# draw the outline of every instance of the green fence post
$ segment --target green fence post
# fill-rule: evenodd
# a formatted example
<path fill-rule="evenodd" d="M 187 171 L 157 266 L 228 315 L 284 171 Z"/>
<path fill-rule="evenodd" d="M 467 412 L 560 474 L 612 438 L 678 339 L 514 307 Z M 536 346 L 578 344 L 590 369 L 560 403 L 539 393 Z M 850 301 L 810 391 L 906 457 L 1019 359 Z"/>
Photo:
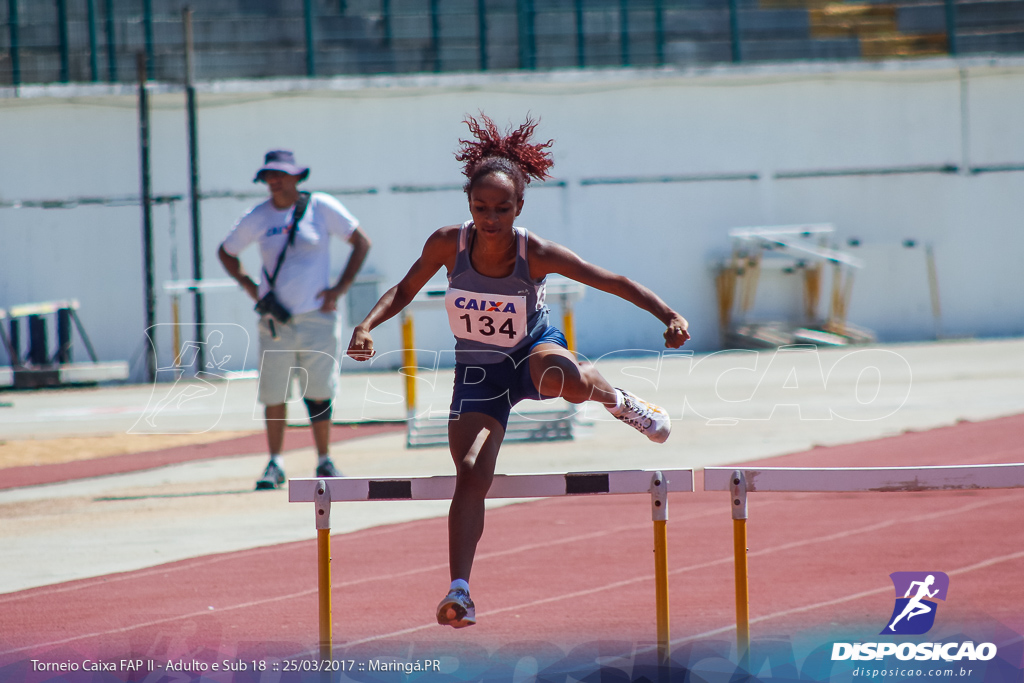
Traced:
<path fill-rule="evenodd" d="M 60 81 L 64 83 L 69 82 L 69 43 L 66 0 L 57 0 L 57 13 L 60 65 Z"/>
<path fill-rule="evenodd" d="M 945 12 L 948 54 L 955 55 L 958 53 L 957 44 L 957 22 L 955 0 L 945 0 Z"/>
<path fill-rule="evenodd" d="M 480 69 L 485 72 L 488 68 L 487 47 L 487 28 L 486 5 L 486 0 L 478 0 L 478 11 L 479 55 Z"/>
<path fill-rule="evenodd" d="M 9 0 L 9 25 L 10 47 L 10 56 L 12 68 L 12 84 L 16 89 L 19 87 L 21 79 L 19 52 L 19 39 L 18 0 Z"/>
<path fill-rule="evenodd" d="M 115 26 L 113 0 L 106 0 L 105 8 L 106 12 L 106 27 L 108 70 L 108 81 L 111 83 L 117 83 L 117 62 L 116 45 Z"/>
<path fill-rule="evenodd" d="M 628 10 L 629 0 L 620 0 L 620 40 L 621 62 L 623 66 L 630 66 L 630 60 L 629 18 Z"/>
<path fill-rule="evenodd" d="M 96 21 L 96 13 L 95 0 L 87 0 L 88 22 L 88 31 L 90 55 L 90 77 L 92 82 L 98 82 L 99 78 L 98 55 L 98 51 Z"/>
<path fill-rule="evenodd" d="M 534 23 L 534 12 L 532 0 L 517 0 L 519 51 L 519 65 L 521 69 L 536 69 L 536 55 Z"/>
<path fill-rule="evenodd" d="M 664 45 L 665 41 L 664 28 L 664 13 L 663 0 L 655 0 L 655 15 L 654 19 L 655 25 L 655 37 L 656 59 L 659 66 L 665 64 Z"/>
<path fill-rule="evenodd" d="M 308 77 L 315 77 L 316 75 L 314 34 L 313 29 L 313 4 L 312 0 L 304 0 L 304 13 L 305 31 L 306 53 L 306 72 Z"/>
<path fill-rule="evenodd" d="M 157 80 L 154 56 L 153 19 L 152 0 L 144 0 L 144 21 L 145 43 L 147 77 L 152 80 Z"/>
<path fill-rule="evenodd" d="M 732 61 L 737 63 L 742 61 L 740 37 L 740 29 L 738 19 L 738 5 L 737 0 L 729 0 L 729 15 Z"/>
<path fill-rule="evenodd" d="M 584 23 L 583 0 L 575 0 L 576 31 L 577 63 L 579 68 L 585 67 L 585 38 Z"/>
<path fill-rule="evenodd" d="M 438 0 L 431 0 L 429 9 L 430 13 L 431 39 L 431 48 L 433 63 L 433 72 L 441 72 L 440 36 L 439 13 Z"/>
<path fill-rule="evenodd" d="M 527 30 L 529 53 L 529 68 L 532 70 L 537 68 L 536 39 L 536 12 L 533 0 L 527 0 Z"/>

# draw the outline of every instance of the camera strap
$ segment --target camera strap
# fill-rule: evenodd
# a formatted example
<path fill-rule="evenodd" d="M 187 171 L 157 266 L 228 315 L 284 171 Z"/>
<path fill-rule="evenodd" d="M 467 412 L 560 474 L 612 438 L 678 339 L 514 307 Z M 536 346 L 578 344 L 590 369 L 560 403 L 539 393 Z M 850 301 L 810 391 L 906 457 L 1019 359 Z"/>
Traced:
<path fill-rule="evenodd" d="M 277 262 L 272 275 L 267 272 L 266 268 L 263 268 L 264 276 L 269 284 L 271 290 L 272 290 L 281 267 L 288 247 L 293 244 L 298 229 L 298 225 L 304 214 L 310 199 L 310 193 L 306 192 L 300 192 L 297 200 L 294 206 L 293 217 L 289 230 L 288 239 L 279 255 Z"/>

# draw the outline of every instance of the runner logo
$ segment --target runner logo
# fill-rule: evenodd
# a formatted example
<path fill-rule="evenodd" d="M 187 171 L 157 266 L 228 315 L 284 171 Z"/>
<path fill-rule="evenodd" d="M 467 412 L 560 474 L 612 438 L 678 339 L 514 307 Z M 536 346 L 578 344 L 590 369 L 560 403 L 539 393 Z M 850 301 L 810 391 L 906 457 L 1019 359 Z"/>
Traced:
<path fill-rule="evenodd" d="M 894 609 L 887 625 L 880 634 L 920 635 L 928 632 L 933 626 L 936 614 L 937 604 L 933 599 L 945 600 L 949 585 L 949 576 L 942 572 L 894 572 L 890 576 L 893 582 L 897 596 Z"/>

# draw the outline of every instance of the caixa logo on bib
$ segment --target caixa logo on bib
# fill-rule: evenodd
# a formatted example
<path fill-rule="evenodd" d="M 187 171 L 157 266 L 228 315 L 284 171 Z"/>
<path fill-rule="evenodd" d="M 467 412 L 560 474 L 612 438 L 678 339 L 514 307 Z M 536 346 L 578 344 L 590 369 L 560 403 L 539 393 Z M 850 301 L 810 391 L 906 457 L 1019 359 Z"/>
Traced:
<path fill-rule="evenodd" d="M 454 304 L 458 309 L 490 312 L 517 313 L 514 302 L 496 301 L 459 297 L 454 300 Z"/>
<path fill-rule="evenodd" d="M 893 582 L 897 596 L 893 612 L 886 626 L 879 634 L 921 635 L 929 631 L 934 624 L 938 605 L 935 599 L 945 601 L 949 586 L 949 576 L 942 572 L 895 572 L 889 575 Z"/>

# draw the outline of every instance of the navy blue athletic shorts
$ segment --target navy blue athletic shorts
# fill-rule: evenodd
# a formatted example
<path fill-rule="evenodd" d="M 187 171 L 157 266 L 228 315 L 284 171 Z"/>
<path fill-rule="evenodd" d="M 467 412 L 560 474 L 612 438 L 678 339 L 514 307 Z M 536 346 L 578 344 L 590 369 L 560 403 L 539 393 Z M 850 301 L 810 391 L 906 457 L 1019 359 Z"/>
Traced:
<path fill-rule="evenodd" d="M 506 428 L 512 407 L 524 399 L 540 400 L 548 398 L 540 395 L 531 378 L 528 359 L 534 348 L 540 344 L 553 343 L 567 349 L 567 343 L 562 332 L 549 325 L 534 343 L 514 352 L 498 363 L 476 365 L 456 363 L 454 388 L 449 420 L 457 419 L 460 413 L 478 412 L 491 416 Z"/>

